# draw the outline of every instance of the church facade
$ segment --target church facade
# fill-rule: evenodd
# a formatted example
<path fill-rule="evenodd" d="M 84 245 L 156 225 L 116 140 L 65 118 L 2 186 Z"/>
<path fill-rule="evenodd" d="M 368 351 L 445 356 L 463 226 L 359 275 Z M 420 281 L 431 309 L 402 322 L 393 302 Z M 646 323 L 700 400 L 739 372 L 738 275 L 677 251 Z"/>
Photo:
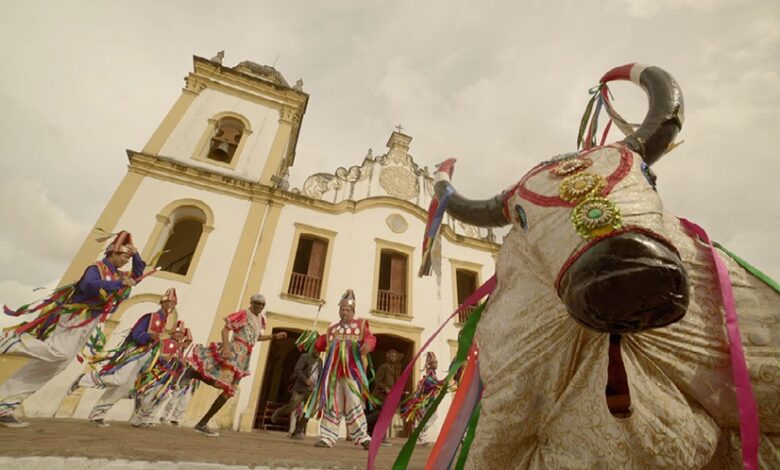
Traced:
<path fill-rule="evenodd" d="M 299 332 L 315 327 L 321 333 L 338 318 L 338 300 L 347 287 L 356 291 L 356 315 L 367 319 L 379 342 L 371 360 L 377 368 L 390 348 L 402 352 L 406 365 L 440 323 L 474 290 L 494 272 L 498 246 L 492 233 L 448 219 L 442 229 L 441 260 L 433 277 L 417 278 L 427 207 L 434 193 L 429 168 L 417 165 L 409 153 L 412 138 L 399 130 L 391 133 L 385 154 L 375 156 L 370 152 L 357 164 L 309 176 L 301 188 L 289 188 L 288 175 L 294 169 L 296 145 L 309 97 L 299 83 L 291 86 L 276 69 L 246 61 L 232 68 L 197 56 L 179 98 L 141 151 L 128 150 L 128 171 L 61 280 L 61 285 L 72 282 L 102 254 L 97 231 L 129 230 L 146 261 L 163 252 L 156 264 L 161 270 L 141 283 L 105 326 L 112 346 L 140 315 L 155 309 L 161 295 L 169 286 L 178 290 L 177 318 L 191 328 L 196 343 L 218 342 L 224 316 L 248 306 L 250 296 L 261 292 L 266 298 L 267 333 L 287 331 L 288 339 L 258 344 L 252 354 L 251 375 L 242 380 L 239 393 L 214 419 L 215 424 L 245 431 L 270 428 L 269 411 L 288 398 L 287 381 L 298 354 L 292 342 Z M 24 413 L 33 416 L 85 417 L 102 391 L 85 389 L 66 397 L 67 386 L 86 366 L 75 362 L 24 404 Z M 438 355 L 442 376 L 454 354 L 459 321 L 447 326 L 430 348 Z M 202 385 L 191 401 L 187 414 L 190 424 L 203 414 L 218 392 Z M 107 420 L 128 419 L 133 405 L 128 401 L 112 409 Z M 412 390 L 423 364 L 418 362 L 407 390 Z M 7 370 L 15 366 L 7 361 L 1 366 Z M 399 424 L 391 432 L 403 434 Z"/>

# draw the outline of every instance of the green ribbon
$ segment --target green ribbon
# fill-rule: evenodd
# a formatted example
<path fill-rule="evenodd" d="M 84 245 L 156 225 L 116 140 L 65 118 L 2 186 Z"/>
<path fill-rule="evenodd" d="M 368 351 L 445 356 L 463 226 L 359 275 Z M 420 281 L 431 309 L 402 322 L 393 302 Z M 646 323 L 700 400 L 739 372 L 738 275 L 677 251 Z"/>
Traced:
<path fill-rule="evenodd" d="M 393 465 L 393 470 L 403 470 L 407 468 L 413 452 L 420 435 L 428 422 L 449 390 L 448 385 L 458 370 L 462 368 L 466 361 L 469 349 L 473 341 L 477 324 L 487 303 L 483 302 L 470 314 L 460 333 L 458 341 L 458 349 L 455 358 L 451 364 L 447 377 L 444 380 L 444 385 L 438 395 L 427 409 L 422 419 L 406 442 Z M 468 426 L 472 426 L 473 415 Z"/>
<path fill-rule="evenodd" d="M 766 284 L 771 288 L 780 294 L 780 284 L 779 284 L 771 278 L 730 251 L 717 242 L 713 242 L 713 245 L 722 251 L 726 254 L 741 266 L 757 278 Z"/>
<path fill-rule="evenodd" d="M 469 453 L 470 448 L 475 436 L 476 429 L 479 419 L 481 411 L 481 403 L 478 403 L 469 421 L 465 437 L 462 443 L 461 448 L 455 468 L 455 470 L 463 470 Z"/>

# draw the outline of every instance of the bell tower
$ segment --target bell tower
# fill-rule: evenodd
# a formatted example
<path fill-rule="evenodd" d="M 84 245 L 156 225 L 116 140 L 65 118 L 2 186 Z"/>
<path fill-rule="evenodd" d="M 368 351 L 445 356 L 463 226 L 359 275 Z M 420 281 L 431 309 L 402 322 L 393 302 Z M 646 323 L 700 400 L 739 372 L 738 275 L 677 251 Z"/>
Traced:
<path fill-rule="evenodd" d="M 144 259 L 149 261 L 162 252 L 156 263 L 161 270 L 135 287 L 131 296 L 111 318 L 105 329 L 107 333 L 124 331 L 142 314 L 157 309 L 155 299 L 170 287 L 176 288 L 179 297 L 178 316 L 191 330 L 196 343 L 218 342 L 224 315 L 245 307 L 250 296 L 258 291 L 262 283 L 272 239 L 283 204 L 273 195 L 286 188 L 288 169 L 294 164 L 296 144 L 309 97 L 302 89 L 302 80 L 291 86 L 275 68 L 245 60 L 234 67 L 223 67 L 220 56 L 210 60 L 194 56 L 192 70 L 185 79 L 186 86 L 142 150 L 127 150 L 129 163 L 126 174 L 61 279 L 61 286 L 75 281 L 87 266 L 100 258 L 103 244 L 96 241 L 100 233 L 124 229 L 130 231 Z M 28 405 L 36 415 L 48 415 L 84 417 L 97 398 L 93 391 L 65 397 L 64 389 L 85 366 L 74 363 Z M 213 398 L 210 393 L 199 393 L 192 402 L 193 413 L 202 413 Z M 217 416 L 217 421 L 231 426 L 236 406 L 235 402 Z M 107 419 L 126 419 L 118 410 Z"/>

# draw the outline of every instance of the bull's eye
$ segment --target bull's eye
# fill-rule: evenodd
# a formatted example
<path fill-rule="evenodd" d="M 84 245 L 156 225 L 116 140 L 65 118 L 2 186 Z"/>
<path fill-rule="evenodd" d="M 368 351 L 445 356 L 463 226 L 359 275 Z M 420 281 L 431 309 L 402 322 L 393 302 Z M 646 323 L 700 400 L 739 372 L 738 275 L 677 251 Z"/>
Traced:
<path fill-rule="evenodd" d="M 649 165 L 642 161 L 641 165 L 641 169 L 642 173 L 645 177 L 648 182 L 655 191 L 656 186 L 657 176 L 652 170 Z"/>
<path fill-rule="evenodd" d="M 589 157 L 582 156 L 584 157 L 578 157 L 566 160 L 560 162 L 549 171 L 555 175 L 555 176 L 562 177 L 570 175 L 584 170 L 592 166 L 593 162 Z"/>
<path fill-rule="evenodd" d="M 606 198 L 593 196 L 585 200 L 575 207 L 572 212 L 571 219 L 577 232 L 584 238 L 588 239 L 593 238 L 607 234 L 613 230 L 622 227 L 622 221 L 620 213 L 616 206 Z"/>
<path fill-rule="evenodd" d="M 518 221 L 521 227 L 524 231 L 528 231 L 528 225 L 527 216 L 525 211 L 521 205 L 517 204 L 514 206 L 516 215 L 517 215 Z"/>
<path fill-rule="evenodd" d="M 606 185 L 605 178 L 597 174 L 585 172 L 574 174 L 565 178 L 560 185 L 559 192 L 561 199 L 570 203 L 575 203 L 580 201 L 591 195 L 596 195 L 600 193 Z"/>

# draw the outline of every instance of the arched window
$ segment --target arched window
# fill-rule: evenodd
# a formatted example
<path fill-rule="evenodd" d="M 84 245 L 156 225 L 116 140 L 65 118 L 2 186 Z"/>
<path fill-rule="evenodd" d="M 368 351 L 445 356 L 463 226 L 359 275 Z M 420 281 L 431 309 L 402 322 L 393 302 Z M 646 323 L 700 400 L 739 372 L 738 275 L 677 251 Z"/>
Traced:
<path fill-rule="evenodd" d="M 208 159 L 229 164 L 232 161 L 245 130 L 245 127 L 242 122 L 235 118 L 229 117 L 224 117 L 216 123 L 207 155 Z"/>
<path fill-rule="evenodd" d="M 203 221 L 195 219 L 183 219 L 176 222 L 173 226 L 170 234 L 164 246 L 162 254 L 157 264 L 163 271 L 186 275 L 193 258 L 201 236 L 203 231 Z"/>
<path fill-rule="evenodd" d="M 161 247 L 162 254 L 156 264 L 163 271 L 186 276 L 189 271 L 198 249 L 207 219 L 206 215 L 201 208 L 194 206 L 178 206 L 168 218 L 164 232 L 165 242 Z"/>

